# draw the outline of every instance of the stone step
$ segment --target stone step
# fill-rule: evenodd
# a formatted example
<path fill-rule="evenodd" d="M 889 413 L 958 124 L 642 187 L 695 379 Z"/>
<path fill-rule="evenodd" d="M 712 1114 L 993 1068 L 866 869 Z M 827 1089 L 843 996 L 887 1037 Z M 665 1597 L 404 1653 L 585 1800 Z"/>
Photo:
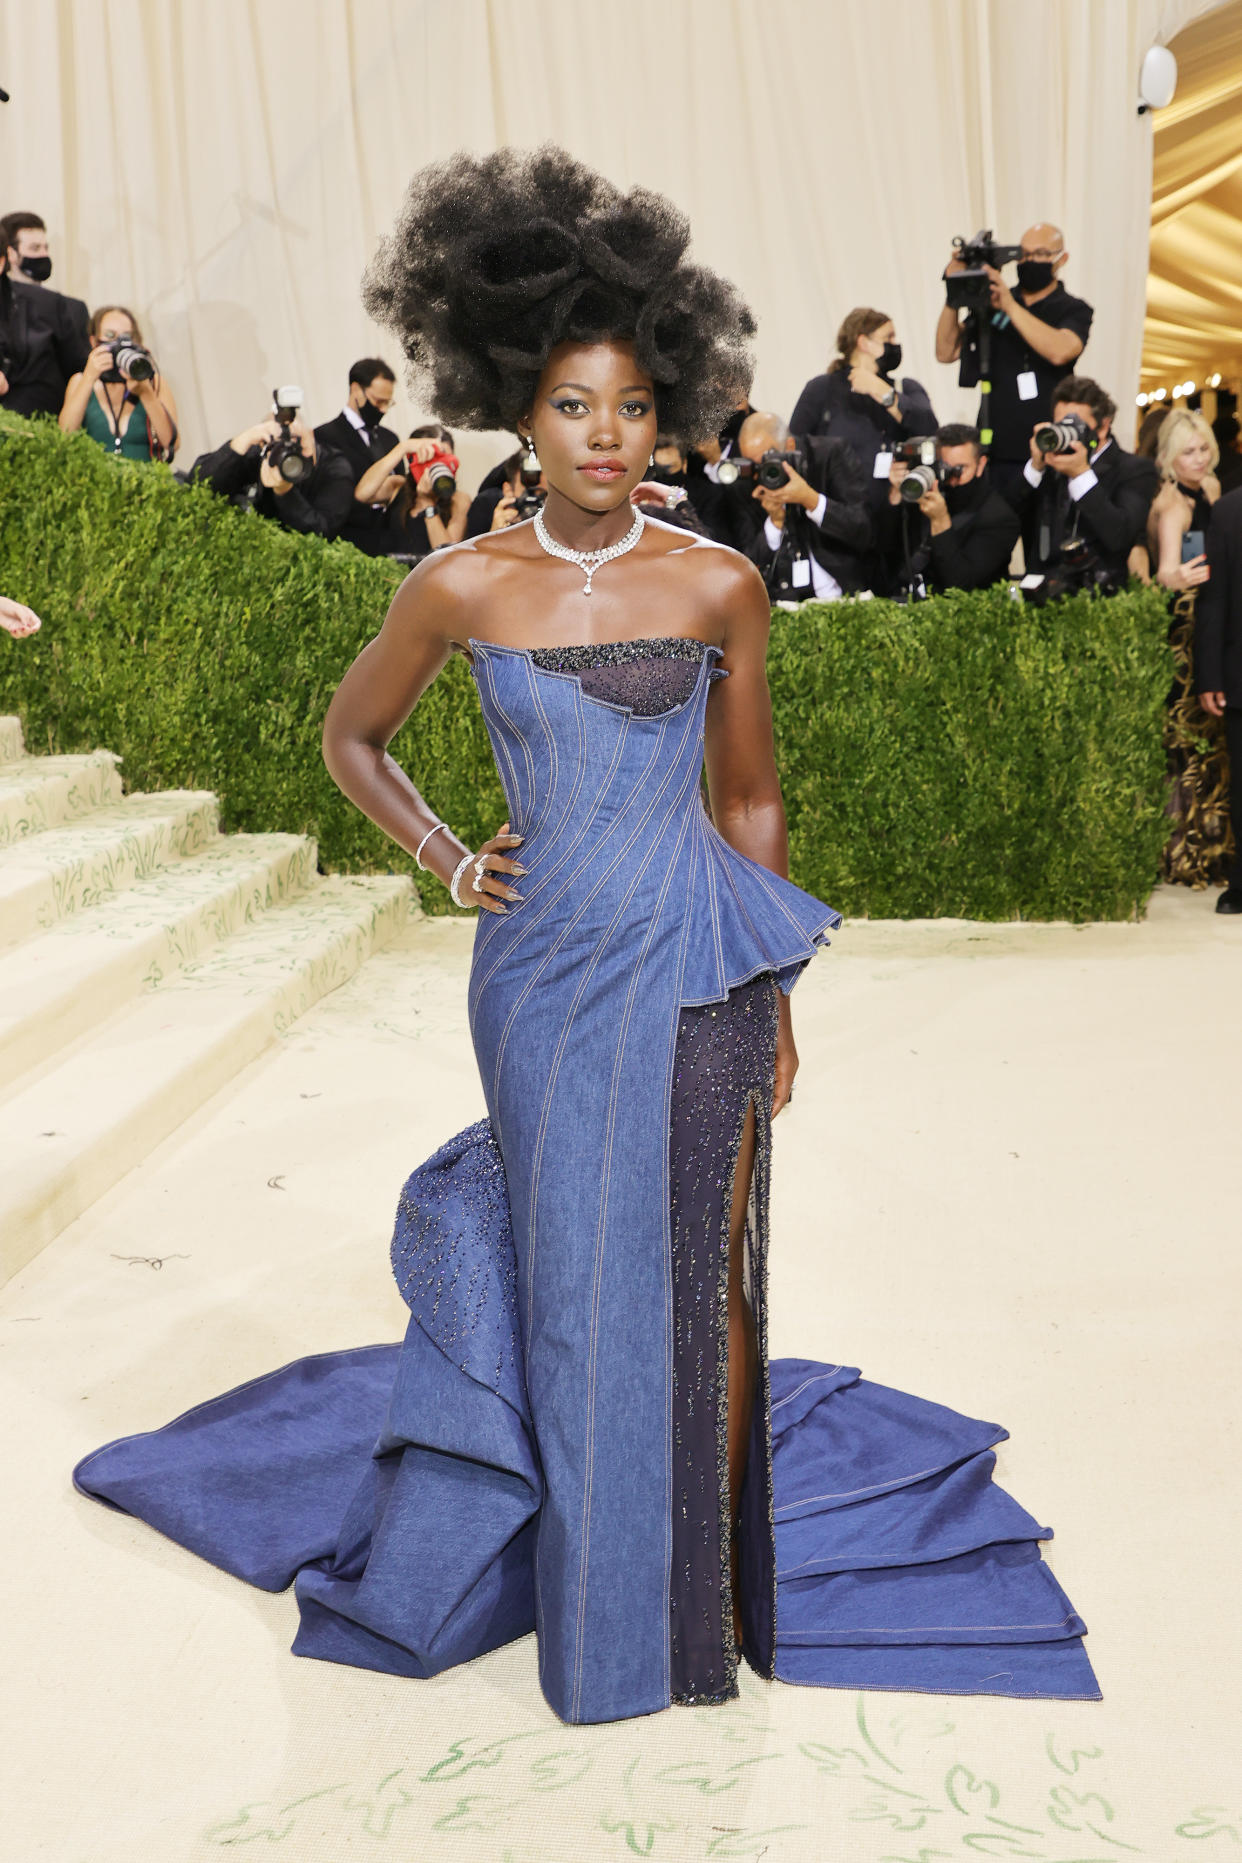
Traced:
<path fill-rule="evenodd" d="M 20 758 L 0 765 L 0 847 L 121 801 L 123 793 L 117 755 L 105 749 L 79 755 Z"/>
<path fill-rule="evenodd" d="M 54 923 L 136 883 L 170 862 L 197 854 L 218 834 L 219 803 L 213 793 L 203 791 L 172 791 L 151 794 L 139 793 L 68 824 L 19 839 L 0 851 L 0 951 L 50 928 Z"/>
<path fill-rule="evenodd" d="M 13 715 L 0 715 L 0 764 L 16 761 L 24 755 L 23 733 L 20 719 Z"/>
<path fill-rule="evenodd" d="M 8 1164 L 0 1177 L 0 1281 L 12 1275 L 318 1000 L 351 976 L 372 951 L 381 948 L 408 919 L 413 901 L 409 878 L 332 876 L 184 964 L 70 1047 L 36 1079 L 21 1082 L 0 1101 Z"/>
<path fill-rule="evenodd" d="M 214 839 L 195 857 L 161 868 L 137 883 L 55 923 L 48 931 L 9 952 L 0 971 L 0 1087 L 23 1072 L 53 1065 L 56 1052 L 129 1001 L 145 985 L 159 984 L 169 973 L 306 889 L 316 878 L 316 843 L 309 837 L 294 835 L 238 835 Z"/>

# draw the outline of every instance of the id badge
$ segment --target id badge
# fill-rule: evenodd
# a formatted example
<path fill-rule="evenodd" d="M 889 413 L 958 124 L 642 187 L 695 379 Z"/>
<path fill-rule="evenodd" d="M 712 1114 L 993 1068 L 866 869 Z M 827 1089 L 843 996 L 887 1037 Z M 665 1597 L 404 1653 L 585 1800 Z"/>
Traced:
<path fill-rule="evenodd" d="M 887 480 L 893 463 L 893 453 L 889 451 L 880 451 L 875 456 L 873 468 L 873 478 L 877 480 Z"/>
<path fill-rule="evenodd" d="M 811 586 L 811 565 L 809 559 L 805 557 L 794 558 L 791 568 L 791 587 L 796 588 L 805 588 Z"/>
<path fill-rule="evenodd" d="M 1038 386 L 1035 371 L 1028 370 L 1019 373 L 1017 377 L 1017 386 L 1019 398 L 1024 401 L 1030 401 L 1038 398 Z"/>

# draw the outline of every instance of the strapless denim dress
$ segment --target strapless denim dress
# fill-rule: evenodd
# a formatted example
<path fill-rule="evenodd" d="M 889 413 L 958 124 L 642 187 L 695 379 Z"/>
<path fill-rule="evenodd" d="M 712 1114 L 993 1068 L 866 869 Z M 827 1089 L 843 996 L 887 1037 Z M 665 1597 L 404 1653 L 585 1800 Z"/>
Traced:
<path fill-rule="evenodd" d="M 527 875 L 508 915 L 479 914 L 469 989 L 470 1025 L 489 1115 L 418 1166 L 399 1196 L 391 1263 L 411 1313 L 404 1343 L 306 1358 L 87 1457 L 74 1474 L 81 1492 L 138 1516 L 236 1575 L 273 1590 L 295 1583 L 300 1619 L 294 1652 L 420 1678 L 536 1631 L 540 1686 L 565 1721 L 604 1721 L 736 1694 L 726 1455 L 728 1221 L 738 1149 L 752 1107 L 757 1145 L 747 1214 L 746 1277 L 761 1366 L 738 1526 L 742 1654 L 761 1675 L 810 1685 L 1097 1699 L 1078 1617 L 1039 1551 L 1050 1534 L 991 1479 L 1002 1428 L 861 1378 L 858 1368 L 768 1357 L 766 1334 L 771 1102 L 778 1004 L 841 916 L 731 847 L 713 827 L 701 793 L 705 716 L 721 650 L 680 636 L 577 648 L 522 650 L 471 640 L 479 698 Z"/>

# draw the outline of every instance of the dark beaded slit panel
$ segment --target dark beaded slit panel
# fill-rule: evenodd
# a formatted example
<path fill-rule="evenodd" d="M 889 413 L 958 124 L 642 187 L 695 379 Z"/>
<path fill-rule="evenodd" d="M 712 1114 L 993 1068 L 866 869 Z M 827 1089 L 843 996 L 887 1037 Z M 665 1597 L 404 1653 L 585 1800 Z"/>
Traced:
<path fill-rule="evenodd" d="M 759 1339 L 760 1367 L 746 1499 L 759 1533 L 770 1533 L 767 1458 L 766 1276 L 770 1123 L 777 1022 L 777 988 L 770 972 L 737 986 L 722 1003 L 681 1009 L 676 1037 L 669 1137 L 672 1318 L 672 1552 L 670 1578 L 670 1688 L 672 1700 L 687 1704 L 720 1702 L 737 1694 L 737 1666 L 733 1636 L 730 1497 L 727 1446 L 729 1227 L 737 1162 L 748 1109 L 756 1107 L 756 1148 L 747 1212 L 747 1289 Z M 702 662 L 703 643 L 686 637 L 531 650 L 531 658 L 542 670 L 573 675 L 590 696 L 652 718 L 689 700 Z M 748 1655 L 764 1673 L 770 1672 L 770 1608 L 762 1597 L 742 1600 Z M 769 1560 L 761 1553 L 743 1565 L 743 1592 L 752 1566 L 762 1595 L 775 1583 Z"/>

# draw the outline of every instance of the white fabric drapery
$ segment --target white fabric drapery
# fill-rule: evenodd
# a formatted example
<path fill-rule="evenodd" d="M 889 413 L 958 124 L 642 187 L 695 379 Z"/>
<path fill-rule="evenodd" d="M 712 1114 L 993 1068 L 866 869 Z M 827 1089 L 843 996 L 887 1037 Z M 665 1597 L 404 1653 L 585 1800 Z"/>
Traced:
<path fill-rule="evenodd" d="M 1098 309 L 1086 364 L 1121 400 L 1137 387 L 1147 261 L 1152 119 L 1135 114 L 1141 53 L 1208 9 L 1201 0 L 934 0 L 921 7 L 861 6 L 846 0 L 466 0 L 210 0 L 0 0 L 0 80 L 13 96 L 0 110 L 1 207 L 39 210 L 51 229 L 57 284 L 93 304 L 119 300 L 136 310 L 182 405 L 181 463 L 265 413 L 273 384 L 300 380 L 316 422 L 341 407 L 349 362 L 376 349 L 399 365 L 395 344 L 369 327 L 358 302 L 358 278 L 415 168 L 454 149 L 557 140 L 622 184 L 639 181 L 667 190 L 691 215 L 697 256 L 736 279 L 761 321 L 755 401 L 787 415 L 805 378 L 825 367 L 839 319 L 853 304 L 872 303 L 894 315 L 910 372 L 924 381 L 942 418 L 971 413 L 974 401 L 931 356 L 949 238 L 988 223 L 1005 242 L 1044 217 L 1066 228 L 1069 286 Z M 503 439 L 466 442 L 467 483 L 507 450 Z"/>

